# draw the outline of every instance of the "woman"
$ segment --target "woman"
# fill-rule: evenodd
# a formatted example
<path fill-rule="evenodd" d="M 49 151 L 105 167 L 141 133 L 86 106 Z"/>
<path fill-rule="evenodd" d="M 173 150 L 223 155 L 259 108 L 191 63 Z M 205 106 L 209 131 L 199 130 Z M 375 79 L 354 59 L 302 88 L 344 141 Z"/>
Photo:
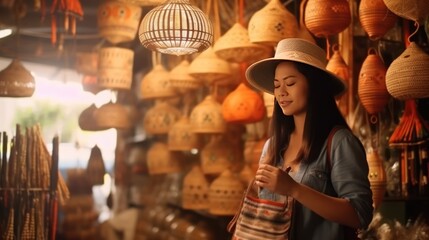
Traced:
<path fill-rule="evenodd" d="M 278 201 L 286 196 L 293 207 L 288 208 L 291 218 L 289 233 L 289 239 L 302 239 L 306 240 L 317 239 L 350 239 L 350 229 L 362 229 L 367 227 L 373 217 L 372 195 L 368 178 L 368 167 L 365 150 L 359 140 L 354 136 L 337 107 L 335 97 L 343 92 L 345 88 L 342 81 L 326 70 L 326 54 L 320 47 L 301 39 L 290 38 L 280 41 L 276 49 L 275 57 L 256 62 L 247 69 L 246 76 L 250 84 L 260 90 L 273 94 L 275 98 L 275 105 L 270 127 L 270 138 L 265 144 L 255 179 L 256 185 L 260 187 L 259 198 Z M 329 158 L 327 154 L 327 139 L 333 127 L 341 127 L 334 133 L 331 143 Z"/>

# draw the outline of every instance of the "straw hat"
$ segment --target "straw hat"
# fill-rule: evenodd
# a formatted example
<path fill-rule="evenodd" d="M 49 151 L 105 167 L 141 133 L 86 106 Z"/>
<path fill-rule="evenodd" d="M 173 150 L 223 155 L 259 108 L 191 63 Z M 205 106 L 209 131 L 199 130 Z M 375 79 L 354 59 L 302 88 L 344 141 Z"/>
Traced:
<path fill-rule="evenodd" d="M 273 79 L 274 81 L 275 68 L 279 62 L 286 60 L 303 63 L 313 67 L 315 70 L 320 72 L 321 80 L 326 81 L 333 95 L 340 95 L 345 89 L 345 85 L 339 78 L 325 68 L 327 64 L 326 55 L 325 51 L 318 46 L 306 40 L 298 38 L 288 38 L 282 40 L 278 43 L 274 57 L 261 60 L 249 66 L 246 72 L 246 78 L 250 84 L 261 91 L 273 94 L 274 88 Z"/>

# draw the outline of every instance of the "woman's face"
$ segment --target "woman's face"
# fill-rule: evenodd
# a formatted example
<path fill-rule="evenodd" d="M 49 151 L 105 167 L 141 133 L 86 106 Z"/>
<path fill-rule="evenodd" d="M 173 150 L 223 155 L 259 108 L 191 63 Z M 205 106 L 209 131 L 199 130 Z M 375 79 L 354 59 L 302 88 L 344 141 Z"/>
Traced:
<path fill-rule="evenodd" d="M 295 115 L 305 114 L 307 109 L 309 85 L 308 87 L 308 81 L 304 75 L 298 71 L 294 63 L 290 62 L 280 62 L 275 70 L 274 83 L 274 95 L 282 110 L 284 114 L 288 116 Z"/>

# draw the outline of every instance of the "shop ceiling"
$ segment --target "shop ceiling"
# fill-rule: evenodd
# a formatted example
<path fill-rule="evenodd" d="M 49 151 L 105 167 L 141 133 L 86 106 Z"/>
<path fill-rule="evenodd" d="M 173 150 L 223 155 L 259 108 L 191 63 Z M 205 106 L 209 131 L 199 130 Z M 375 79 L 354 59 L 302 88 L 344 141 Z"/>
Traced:
<path fill-rule="evenodd" d="M 58 35 L 56 44 L 51 44 L 51 20 L 49 9 L 54 0 L 0 0 L 0 29 L 11 26 L 15 28 L 15 34 L 0 40 L 0 57 L 9 58 L 17 58 L 23 61 L 33 62 L 67 68 L 73 68 L 75 53 L 89 51 L 101 46 L 107 46 L 110 44 L 101 38 L 98 33 L 97 22 L 97 12 L 99 4 L 105 0 L 80 0 L 84 14 L 82 18 L 77 20 L 76 25 L 76 34 L 72 35 L 69 31 L 64 31 L 61 12 L 56 13 L 58 21 L 57 25 Z M 235 21 L 235 0 L 219 0 L 219 5 L 223 10 L 221 13 L 221 27 L 222 31 L 226 31 Z M 150 51 L 144 48 L 136 37 L 134 41 L 120 44 L 117 45 L 135 50 L 135 65 L 142 67 L 146 62 L 151 63 L 150 56 Z M 253 13 L 261 8 L 266 4 L 268 0 L 245 0 L 245 18 L 248 20 Z M 296 13 L 296 6 L 299 6 L 299 0 L 280 0 L 291 12 Z M 43 8 L 35 9 L 36 3 L 42 3 L 46 5 L 44 14 Z M 154 7 L 143 7 L 142 17 Z M 199 2 L 208 0 L 194 0 L 190 2 L 201 6 Z M 19 9 L 15 7 L 17 2 L 20 6 Z"/>

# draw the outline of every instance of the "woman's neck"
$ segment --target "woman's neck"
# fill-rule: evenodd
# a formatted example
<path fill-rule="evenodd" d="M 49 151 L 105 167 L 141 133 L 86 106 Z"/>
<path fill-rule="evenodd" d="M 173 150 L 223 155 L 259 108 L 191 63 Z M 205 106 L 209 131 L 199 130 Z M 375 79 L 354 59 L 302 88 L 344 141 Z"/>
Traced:
<path fill-rule="evenodd" d="M 293 132 L 293 133 L 301 139 L 302 139 L 303 134 L 304 130 L 305 120 L 306 114 L 303 114 L 299 115 L 294 115 L 294 120 L 295 128 Z"/>

